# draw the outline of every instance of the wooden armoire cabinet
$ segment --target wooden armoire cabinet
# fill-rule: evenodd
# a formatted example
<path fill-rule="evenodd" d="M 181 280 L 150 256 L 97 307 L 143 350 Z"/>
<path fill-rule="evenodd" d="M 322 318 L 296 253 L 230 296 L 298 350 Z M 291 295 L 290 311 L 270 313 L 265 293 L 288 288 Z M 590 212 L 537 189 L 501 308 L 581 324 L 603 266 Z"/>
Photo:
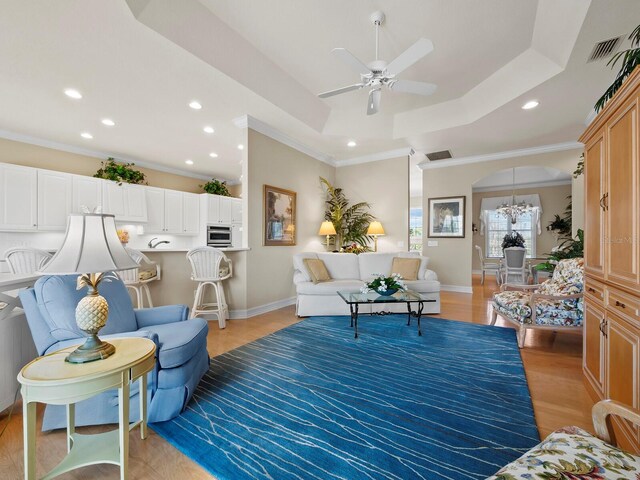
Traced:
<path fill-rule="evenodd" d="M 640 409 L 640 245 L 638 240 L 640 232 L 640 128 L 638 121 L 640 97 L 640 67 L 638 67 L 590 125 L 580 139 L 585 145 L 585 298 L 583 366 L 586 386 L 594 400 L 610 398 Z M 640 453 L 640 430 L 614 418 L 617 441 L 622 447 Z"/>

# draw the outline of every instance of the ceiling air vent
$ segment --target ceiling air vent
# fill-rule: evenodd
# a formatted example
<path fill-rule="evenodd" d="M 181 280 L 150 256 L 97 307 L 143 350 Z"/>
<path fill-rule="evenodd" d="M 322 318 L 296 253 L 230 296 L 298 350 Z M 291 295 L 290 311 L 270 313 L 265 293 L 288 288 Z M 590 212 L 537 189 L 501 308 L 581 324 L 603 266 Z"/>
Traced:
<path fill-rule="evenodd" d="M 442 160 L 452 158 L 452 154 L 449 150 L 445 150 L 443 151 L 433 152 L 425 154 L 430 161 Z"/>
<path fill-rule="evenodd" d="M 618 37 L 600 42 L 595 45 L 586 63 L 597 61 L 608 57 L 615 52 L 619 45 L 622 37 Z"/>

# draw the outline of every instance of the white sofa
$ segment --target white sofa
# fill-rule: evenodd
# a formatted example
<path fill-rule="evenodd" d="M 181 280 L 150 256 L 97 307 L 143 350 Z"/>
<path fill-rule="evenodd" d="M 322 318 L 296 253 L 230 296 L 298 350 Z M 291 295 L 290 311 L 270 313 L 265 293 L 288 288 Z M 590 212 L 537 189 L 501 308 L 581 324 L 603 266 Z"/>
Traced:
<path fill-rule="evenodd" d="M 293 278 L 297 293 L 296 312 L 299 317 L 325 315 L 349 315 L 349 307 L 338 295 L 336 291 L 359 292 L 363 285 L 373 279 L 376 274 L 390 275 L 394 257 L 415 257 L 421 259 L 417 280 L 409 281 L 405 280 L 407 287 L 414 292 L 420 293 L 425 300 L 436 300 L 432 302 L 425 302 L 423 313 L 428 314 L 440 313 L 440 284 L 435 273 L 427 268 L 429 259 L 410 252 L 396 253 L 365 253 L 358 255 L 350 253 L 328 253 L 304 252 L 293 256 L 294 273 Z M 332 280 L 314 284 L 303 261 L 308 258 L 323 260 Z M 407 312 L 406 304 L 377 304 L 375 305 L 362 305 L 359 312 L 366 313 L 380 311 Z"/>

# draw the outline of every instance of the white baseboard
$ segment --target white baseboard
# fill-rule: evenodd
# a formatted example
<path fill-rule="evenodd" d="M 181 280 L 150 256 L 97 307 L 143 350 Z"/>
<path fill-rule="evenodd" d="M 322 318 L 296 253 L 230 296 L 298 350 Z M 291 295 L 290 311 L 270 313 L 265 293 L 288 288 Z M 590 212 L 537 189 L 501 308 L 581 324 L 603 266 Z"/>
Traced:
<path fill-rule="evenodd" d="M 472 294 L 473 290 L 471 286 L 446 285 L 441 284 L 440 288 L 442 292 L 443 291 L 456 292 L 461 293 Z"/>
<path fill-rule="evenodd" d="M 291 297 L 289 298 L 280 300 L 248 309 L 240 310 L 231 310 L 229 313 L 231 319 L 245 319 L 279 309 L 287 306 L 294 305 L 296 301 L 296 297 Z"/>

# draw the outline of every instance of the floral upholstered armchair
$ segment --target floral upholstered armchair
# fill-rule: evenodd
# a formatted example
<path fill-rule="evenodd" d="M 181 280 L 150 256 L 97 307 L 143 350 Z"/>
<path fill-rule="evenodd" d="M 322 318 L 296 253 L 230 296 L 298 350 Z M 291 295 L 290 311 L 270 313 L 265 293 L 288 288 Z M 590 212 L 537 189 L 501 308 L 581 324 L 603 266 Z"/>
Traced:
<path fill-rule="evenodd" d="M 592 413 L 596 437 L 577 427 L 565 427 L 550 434 L 546 439 L 519 458 L 501 469 L 486 480 L 582 479 L 605 480 L 640 479 L 640 457 L 615 447 L 615 441 L 608 417 L 614 415 L 621 417 L 636 425 L 640 425 L 640 412 L 610 400 L 604 400 L 594 405 Z"/>
<path fill-rule="evenodd" d="M 498 315 L 519 326 L 518 344 L 520 348 L 524 346 L 526 331 L 531 328 L 543 328 L 556 330 L 562 328 L 582 329 L 583 320 L 583 300 L 584 270 L 582 258 L 561 260 L 555 268 L 552 278 L 538 285 L 517 285 L 503 284 L 500 292 L 494 295 L 491 325 L 495 324 Z"/>

